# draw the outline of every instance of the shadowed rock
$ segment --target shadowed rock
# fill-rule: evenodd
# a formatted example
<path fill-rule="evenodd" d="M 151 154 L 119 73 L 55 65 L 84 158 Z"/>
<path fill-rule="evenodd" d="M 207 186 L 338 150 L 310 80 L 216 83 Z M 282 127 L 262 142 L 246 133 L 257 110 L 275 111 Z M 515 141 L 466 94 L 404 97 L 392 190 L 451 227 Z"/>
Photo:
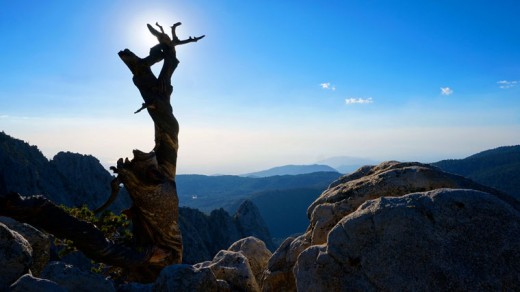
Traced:
<path fill-rule="evenodd" d="M 204 291 L 213 292 L 219 291 L 219 284 L 212 271 L 208 268 L 204 268 L 198 269 L 190 265 L 172 265 L 163 269 L 153 287 L 153 291 Z"/>
<path fill-rule="evenodd" d="M 31 246 L 32 250 L 32 264 L 30 268 L 33 275 L 39 276 L 44 267 L 48 263 L 50 256 L 50 236 L 38 230 L 29 224 L 17 222 L 17 221 L 8 217 L 0 217 L 0 222 L 6 225 L 10 229 L 18 233 L 23 236 L 23 238 L 27 240 Z"/>
<path fill-rule="evenodd" d="M 11 230 L 4 224 L 0 223 L 0 292 L 6 289 L 21 276 L 29 271 L 29 269 L 32 263 L 32 249 L 28 241 L 16 232 Z"/>
<path fill-rule="evenodd" d="M 70 291 L 116 291 L 112 282 L 106 279 L 101 275 L 86 271 L 84 271 L 70 265 L 67 265 L 61 262 L 51 262 L 46 266 L 41 275 L 41 277 L 52 281 L 65 288 Z"/>

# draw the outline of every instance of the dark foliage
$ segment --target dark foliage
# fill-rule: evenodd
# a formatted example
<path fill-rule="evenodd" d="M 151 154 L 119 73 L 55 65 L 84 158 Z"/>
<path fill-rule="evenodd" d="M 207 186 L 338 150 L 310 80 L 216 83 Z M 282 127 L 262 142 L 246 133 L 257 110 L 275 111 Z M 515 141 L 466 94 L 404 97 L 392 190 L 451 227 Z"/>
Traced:
<path fill-rule="evenodd" d="M 431 164 L 440 168 L 445 171 L 464 176 L 482 184 L 489 186 L 509 194 L 514 197 L 520 200 L 520 145 L 514 146 L 506 146 L 481 152 L 463 159 L 455 160 L 444 160 Z"/>

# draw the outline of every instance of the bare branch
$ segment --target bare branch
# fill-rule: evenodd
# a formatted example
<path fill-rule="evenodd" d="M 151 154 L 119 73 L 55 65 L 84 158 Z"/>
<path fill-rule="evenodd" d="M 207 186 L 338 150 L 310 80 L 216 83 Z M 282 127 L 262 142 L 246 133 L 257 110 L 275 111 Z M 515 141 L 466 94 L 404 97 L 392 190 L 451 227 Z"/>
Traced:
<path fill-rule="evenodd" d="M 100 207 L 99 207 L 93 211 L 96 215 L 97 214 L 104 210 L 112 204 L 115 200 L 120 190 L 120 186 L 119 186 L 121 183 L 120 179 L 117 177 L 111 181 L 111 194 L 108 200 Z"/>
<path fill-rule="evenodd" d="M 155 37 L 159 38 L 161 33 L 154 28 L 149 24 L 147 24 L 147 26 L 149 30 Z"/>
<path fill-rule="evenodd" d="M 171 25 L 172 39 L 174 41 L 179 41 L 179 40 L 176 34 L 176 28 L 182 24 L 181 22 L 179 22 L 175 23 L 172 27 Z"/>
<path fill-rule="evenodd" d="M 146 103 L 142 103 L 141 109 L 140 107 L 136 112 L 135 110 L 134 114 L 136 114 L 140 112 L 144 109 L 150 108 L 154 108 L 153 105 Z"/>
<path fill-rule="evenodd" d="M 157 23 L 159 22 L 156 22 L 156 26 L 160 28 L 162 34 L 165 34 L 164 30 L 162 26 Z"/>
<path fill-rule="evenodd" d="M 193 42 L 196 42 L 201 39 L 205 37 L 205 35 L 201 35 L 203 36 L 195 37 L 189 37 L 188 39 L 184 40 L 180 40 L 176 43 L 173 45 L 181 45 Z"/>
<path fill-rule="evenodd" d="M 172 42 L 169 36 L 165 33 L 164 32 L 163 28 L 157 22 L 156 25 L 160 28 L 161 32 L 158 31 L 149 24 L 147 24 L 147 26 L 149 30 L 158 40 L 160 44 L 164 44 L 171 45 L 171 41 Z"/>

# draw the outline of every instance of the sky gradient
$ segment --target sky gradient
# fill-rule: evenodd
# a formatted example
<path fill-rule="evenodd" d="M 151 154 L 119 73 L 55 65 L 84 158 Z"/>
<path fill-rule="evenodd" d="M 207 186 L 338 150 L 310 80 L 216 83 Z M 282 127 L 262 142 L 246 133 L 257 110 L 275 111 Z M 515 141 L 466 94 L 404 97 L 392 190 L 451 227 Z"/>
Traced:
<path fill-rule="evenodd" d="M 132 148 L 148 151 L 153 147 L 153 124 L 146 112 L 133 115 L 143 102 L 131 79 L 131 74 L 116 53 L 127 48 L 144 57 L 156 41 L 145 25 L 157 21 L 166 27 L 180 20 L 179 37 L 206 35 L 200 42 L 178 47 L 177 53 L 180 63 L 173 77 L 172 107 L 181 127 L 178 173 L 240 174 L 285 164 L 309 164 L 334 156 L 363 157 L 378 161 L 389 160 L 430 162 L 448 158 L 462 158 L 480 151 L 500 146 L 520 144 L 520 3 L 516 1 L 270 1 L 100 1 L 19 1 L 0 2 L 0 130 L 35 145 L 49 158 L 62 150 L 95 155 L 106 167 L 121 157 L 131 156 Z"/>

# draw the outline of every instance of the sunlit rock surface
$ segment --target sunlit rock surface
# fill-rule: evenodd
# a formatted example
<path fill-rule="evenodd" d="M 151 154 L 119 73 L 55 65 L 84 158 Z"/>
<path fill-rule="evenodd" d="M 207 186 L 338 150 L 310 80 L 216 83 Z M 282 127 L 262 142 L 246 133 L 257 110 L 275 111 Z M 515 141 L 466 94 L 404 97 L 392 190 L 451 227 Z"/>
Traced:
<path fill-rule="evenodd" d="M 343 218 L 330 232 L 326 244 L 312 246 L 300 254 L 294 270 L 298 291 L 338 291 L 342 290 L 363 291 L 519 291 L 520 285 L 520 212 L 495 196 L 480 191 L 453 189 L 440 189 L 433 191 L 392 198 L 384 197 L 365 202 L 354 212 Z"/>

